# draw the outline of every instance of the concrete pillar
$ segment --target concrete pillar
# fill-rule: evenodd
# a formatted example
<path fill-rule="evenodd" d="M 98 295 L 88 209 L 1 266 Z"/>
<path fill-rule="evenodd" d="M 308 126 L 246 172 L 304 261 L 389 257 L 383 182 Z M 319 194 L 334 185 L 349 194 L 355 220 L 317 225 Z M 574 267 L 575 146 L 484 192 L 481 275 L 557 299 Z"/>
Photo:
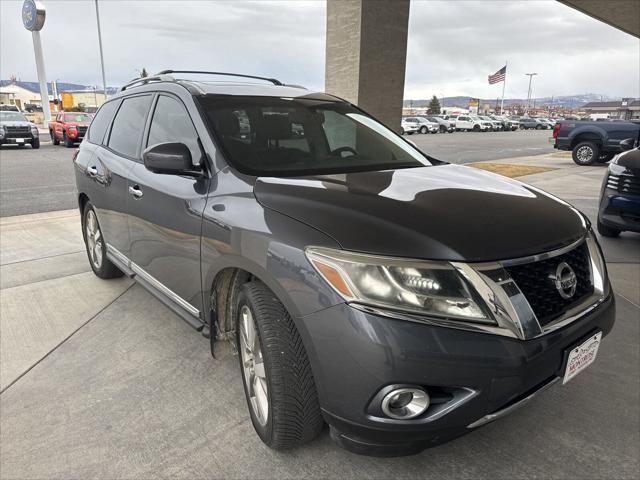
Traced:
<path fill-rule="evenodd" d="M 326 62 L 325 73 L 325 90 L 330 93 L 356 104 L 394 130 L 399 131 L 402 109 L 405 73 L 409 10 L 409 0 L 327 0 Z"/>

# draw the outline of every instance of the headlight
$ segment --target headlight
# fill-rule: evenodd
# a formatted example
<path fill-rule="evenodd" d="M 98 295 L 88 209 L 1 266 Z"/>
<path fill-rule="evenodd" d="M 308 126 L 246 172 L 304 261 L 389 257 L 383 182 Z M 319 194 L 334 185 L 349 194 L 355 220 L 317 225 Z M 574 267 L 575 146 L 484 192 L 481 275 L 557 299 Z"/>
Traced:
<path fill-rule="evenodd" d="M 5 129 L 4 126 L 0 126 L 0 137 L 4 137 L 5 133 Z"/>
<path fill-rule="evenodd" d="M 449 262 L 436 262 L 367 255 L 319 247 L 308 247 L 306 251 L 307 258 L 322 277 L 340 295 L 347 301 L 360 304 L 418 314 L 458 319 L 488 324 L 496 324 L 476 291 L 458 272 Z"/>
<path fill-rule="evenodd" d="M 33 136 L 37 137 L 39 134 L 38 128 L 36 126 L 32 125 L 31 127 L 31 131 Z"/>

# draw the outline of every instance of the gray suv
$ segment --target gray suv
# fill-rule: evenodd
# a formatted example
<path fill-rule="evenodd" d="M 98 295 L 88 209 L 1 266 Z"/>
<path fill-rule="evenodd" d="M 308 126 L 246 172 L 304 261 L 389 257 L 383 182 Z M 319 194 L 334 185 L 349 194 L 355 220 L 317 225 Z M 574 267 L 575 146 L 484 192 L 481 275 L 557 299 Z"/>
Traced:
<path fill-rule="evenodd" d="M 392 455 L 413 453 L 471 431 L 516 409 L 556 382 L 566 382 L 594 361 L 600 341 L 613 327 L 615 306 L 603 258 L 588 220 L 571 206 L 533 187 L 498 175 L 435 160 L 352 104 L 336 97 L 256 77 L 208 72 L 212 79 L 222 74 L 235 82 L 194 81 L 195 72 L 168 71 L 130 83 L 100 108 L 74 159 L 82 229 L 91 266 L 97 276 L 106 279 L 124 274 L 135 279 L 210 341 L 212 353 L 218 341 L 231 341 L 236 348 L 251 421 L 261 439 L 273 449 L 291 448 L 314 439 L 328 422 L 332 438 L 347 449 L 363 454 Z"/>

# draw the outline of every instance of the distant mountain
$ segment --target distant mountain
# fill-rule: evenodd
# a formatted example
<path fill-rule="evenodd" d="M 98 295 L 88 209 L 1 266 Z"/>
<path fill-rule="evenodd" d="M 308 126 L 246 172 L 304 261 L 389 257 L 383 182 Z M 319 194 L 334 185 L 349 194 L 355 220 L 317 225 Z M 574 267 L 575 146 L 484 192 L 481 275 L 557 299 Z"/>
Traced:
<path fill-rule="evenodd" d="M 616 101 L 622 99 L 619 97 L 611 97 L 606 95 L 594 94 L 581 94 L 565 96 L 547 97 L 536 98 L 532 99 L 532 105 L 541 106 L 552 105 L 558 107 L 577 108 L 589 102 L 606 101 Z M 468 107 L 470 96 L 455 96 L 453 97 L 445 97 L 443 107 Z M 431 99 L 408 99 L 403 101 L 403 107 L 427 107 Z M 526 99 L 510 98 L 505 98 L 504 105 L 521 104 L 526 104 Z M 480 99 L 481 104 L 495 105 L 496 99 Z M 443 103 L 442 98 L 439 98 L 440 103 Z"/>
<path fill-rule="evenodd" d="M 81 91 L 85 90 L 89 91 L 93 91 L 94 86 L 89 86 L 78 84 L 62 82 L 57 82 L 58 92 L 71 91 Z M 33 92 L 40 93 L 39 82 L 29 82 L 17 80 L 15 84 L 21 87 L 29 90 Z M 119 88 L 117 87 L 107 87 L 107 95 L 112 95 L 118 92 Z M 11 80 L 0 80 L 0 87 L 8 86 L 15 82 Z M 48 81 L 47 85 L 49 94 L 52 94 L 52 83 Z M 96 92 L 101 93 L 103 89 L 99 85 Z"/>

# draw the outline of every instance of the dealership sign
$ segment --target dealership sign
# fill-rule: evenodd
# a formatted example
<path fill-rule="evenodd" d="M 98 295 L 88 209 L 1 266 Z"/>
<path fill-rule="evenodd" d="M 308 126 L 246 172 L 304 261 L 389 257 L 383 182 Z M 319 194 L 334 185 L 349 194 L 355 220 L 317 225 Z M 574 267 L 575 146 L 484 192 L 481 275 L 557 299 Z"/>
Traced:
<path fill-rule="evenodd" d="M 46 14 L 44 6 L 40 1 L 32 0 L 25 0 L 22 9 L 22 20 L 25 28 L 30 31 L 38 31 L 42 29 L 45 21 Z"/>

